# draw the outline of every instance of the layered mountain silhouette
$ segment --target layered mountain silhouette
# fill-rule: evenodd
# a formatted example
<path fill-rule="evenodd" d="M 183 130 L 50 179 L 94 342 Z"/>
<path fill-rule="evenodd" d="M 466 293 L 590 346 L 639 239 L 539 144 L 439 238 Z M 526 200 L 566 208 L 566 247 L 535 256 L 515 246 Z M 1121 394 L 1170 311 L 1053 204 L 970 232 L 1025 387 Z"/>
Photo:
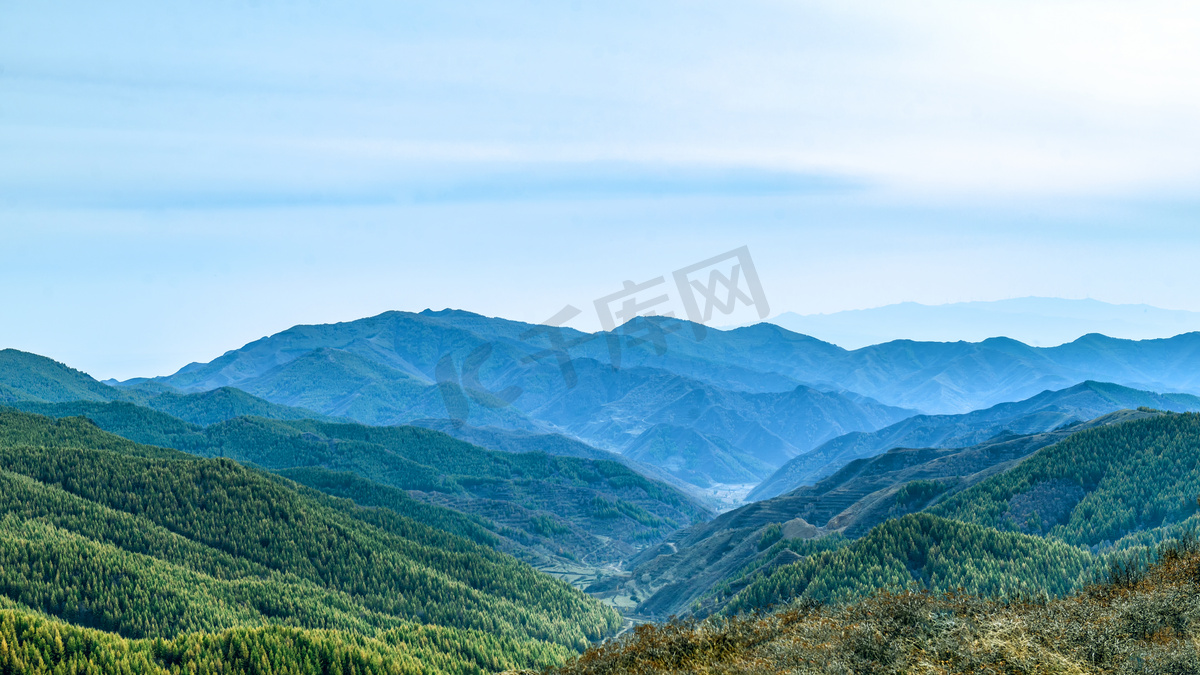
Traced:
<path fill-rule="evenodd" d="M 978 342 L 930 343 L 899 340 L 851 351 L 767 323 L 725 331 L 707 328 L 700 340 L 689 322 L 655 317 L 637 319 L 618 330 L 620 368 L 646 367 L 732 390 L 752 392 L 784 392 L 802 383 L 820 389 L 855 392 L 890 405 L 911 408 L 929 414 L 959 413 L 1026 398 L 1049 389 L 1062 389 L 1091 379 L 1147 390 L 1200 394 L 1200 375 L 1187 366 L 1200 357 L 1200 332 L 1164 339 L 1133 341 L 1090 334 L 1058 347 L 1037 348 L 1003 337 Z M 482 385 L 523 385 L 518 407 L 524 411 L 540 407 L 561 394 L 563 376 L 553 354 L 530 360 L 551 346 L 544 338 L 546 328 L 454 310 L 418 312 L 391 312 L 348 323 L 296 327 L 246 345 L 206 364 L 192 364 L 160 380 L 184 391 L 201 391 L 236 384 L 252 393 L 256 385 L 266 391 L 279 378 L 258 380 L 317 349 L 344 351 L 392 370 L 372 374 L 361 371 L 361 364 L 345 366 L 361 377 L 402 381 L 396 370 L 428 385 L 436 383 L 436 365 L 448 354 L 459 369 L 468 355 L 486 343 L 493 349 L 477 371 Z M 588 334 L 563 327 L 562 336 L 576 364 L 589 360 L 612 367 L 609 334 Z"/>
<path fill-rule="evenodd" d="M 88 375 L 49 358 L 12 349 L 0 350 L 0 405 L 16 402 L 35 403 L 102 402 L 121 402 L 134 403 L 178 418 L 192 424 L 207 425 L 241 416 L 257 416 L 285 420 L 316 419 L 334 419 L 311 410 L 273 403 L 232 387 L 222 387 L 185 394 L 160 383 L 148 381 L 132 386 L 115 387 L 98 381 Z"/>
<path fill-rule="evenodd" d="M 193 364 L 168 377 L 131 383 L 140 389 L 152 384 L 197 393 L 213 387 L 235 386 L 263 399 L 371 424 L 401 424 L 448 417 L 468 427 L 565 434 L 597 447 L 650 462 L 697 486 L 725 483 L 756 484 L 789 459 L 850 431 L 877 429 L 914 414 L 860 395 L 813 388 L 771 371 L 768 361 L 739 363 L 718 354 L 685 321 L 639 320 L 623 327 L 615 355 L 607 338 L 564 329 L 562 338 L 570 343 L 568 373 L 556 355 L 543 354 L 552 344 L 528 334 L 538 327 L 456 311 L 413 313 L 394 312 L 346 324 L 296 327 L 228 353 L 208 364 Z M 722 456 L 717 462 L 669 455 L 684 446 L 716 448 Z M 683 446 L 666 438 L 690 438 Z"/>
<path fill-rule="evenodd" d="M 105 384 L 48 358 L 0 350 L 0 493 L 4 498 L 0 660 L 13 666 L 14 609 L 145 642 L 157 663 L 181 665 L 182 642 L 202 633 L 249 658 L 264 661 L 234 630 L 291 630 L 294 644 L 312 645 L 313 636 L 390 651 L 397 642 L 442 646 L 448 673 L 548 666 L 618 630 L 618 616 L 595 600 L 646 619 L 761 609 L 793 602 L 836 603 L 890 588 L 1027 596 L 1076 592 L 1105 571 L 1135 575 L 1123 560 L 1149 560 L 1158 546 L 1200 528 L 1200 422 L 1199 333 L 1139 342 L 1092 335 L 1047 350 L 1000 337 L 976 343 L 891 342 L 851 351 L 765 323 L 723 332 L 668 318 L 637 319 L 611 333 L 588 334 L 446 310 L 383 315 L 335 325 L 296 327 L 164 377 Z M 19 654 L 48 663 L 67 647 L 45 631 L 45 648 Z M 869 651 L 879 644 L 869 635 L 853 643 Z M 716 500 L 739 508 L 715 514 Z"/>
<path fill-rule="evenodd" d="M 856 459 L 873 456 L 893 448 L 943 448 L 966 447 L 1006 434 L 1028 434 L 1045 432 L 1122 409 L 1145 407 L 1178 412 L 1200 411 L 1200 397 L 1186 394 L 1158 394 L 1107 383 L 1089 381 L 1063 390 L 1044 392 L 1027 400 L 1003 404 L 961 415 L 915 416 L 875 432 L 846 434 L 788 462 L 749 494 L 747 500 L 767 499 L 805 485 L 811 485 Z"/>
<path fill-rule="evenodd" d="M 231 351 L 210 363 L 194 363 L 169 376 L 131 383 L 136 389 L 154 385 L 193 394 L 231 385 L 270 402 L 369 424 L 398 424 L 449 418 L 457 425 L 566 435 L 596 447 L 653 462 L 694 485 L 759 482 L 790 461 L 850 432 L 872 433 L 919 413 L 930 415 L 960 414 L 1095 380 L 1152 391 L 1200 393 L 1200 375 L 1186 365 L 1200 360 L 1200 333 L 1140 342 L 1089 335 L 1059 347 L 1037 348 L 1004 338 L 952 343 L 891 342 L 851 351 L 768 324 L 722 331 L 668 318 L 639 318 L 611 333 L 592 334 L 520 323 L 456 310 L 390 313 L 347 323 L 295 327 Z M 1001 430 L 1003 424 L 983 422 L 983 430 L 963 430 L 958 443 L 979 442 L 989 429 Z M 851 450 L 849 459 L 887 448 Z"/>
<path fill-rule="evenodd" d="M 1092 333 L 1131 339 L 1156 338 L 1200 330 L 1200 313 L 1159 308 L 1142 304 L 1113 304 L 1091 299 L 1070 299 L 1039 297 L 1027 297 L 1002 300 L 931 305 L 908 302 L 867 309 L 842 311 L 829 314 L 799 315 L 788 311 L 770 320 L 792 331 L 814 336 L 850 349 L 854 349 L 898 339 L 929 341 L 959 340 L 976 341 L 1002 335 L 1036 346 L 1048 346 L 1066 343 Z"/>
<path fill-rule="evenodd" d="M 643 552 L 631 562 L 632 572 L 625 580 L 612 579 L 590 590 L 597 594 L 629 594 L 643 598 L 638 611 L 644 615 L 665 617 L 680 614 L 724 584 L 727 599 L 755 578 L 747 570 L 769 575 L 772 567 L 799 561 L 794 552 L 763 550 L 764 528 L 779 527 L 778 540 L 819 540 L 826 536 L 857 538 L 890 519 L 915 513 L 1020 467 L 1023 461 L 1078 434 L 1162 417 L 1168 414 L 1144 408 L 1140 410 L 1122 410 L 1053 431 L 1021 435 L 1010 434 L 965 448 L 898 448 L 873 457 L 855 460 L 824 480 L 772 498 L 754 502 L 676 533 L 664 543 Z M 1079 486 L 1055 483 L 1042 491 L 1059 496 L 1084 492 Z M 1033 506 L 1049 519 L 1048 499 Z"/>

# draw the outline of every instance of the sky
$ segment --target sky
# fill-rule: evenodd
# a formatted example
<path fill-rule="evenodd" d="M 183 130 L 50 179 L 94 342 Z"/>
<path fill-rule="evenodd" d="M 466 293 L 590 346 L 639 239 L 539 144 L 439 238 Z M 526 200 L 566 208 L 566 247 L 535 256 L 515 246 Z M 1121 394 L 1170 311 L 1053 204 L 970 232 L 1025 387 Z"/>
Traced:
<path fill-rule="evenodd" d="M 0 0 L 0 346 L 48 355 L 100 378 L 162 375 L 296 324 L 345 321 L 386 311 L 452 307 L 532 322 L 544 321 L 568 304 L 584 310 L 568 325 L 599 329 L 595 299 L 746 245 L 773 315 L 826 313 L 906 302 L 933 304 L 1031 296 L 1081 298 L 1200 311 L 1200 124 L 1200 5 L 1190 2 L 949 1 L 525 2 L 258 0 L 58 2 Z M 728 323 L 758 319 L 745 306 Z"/>

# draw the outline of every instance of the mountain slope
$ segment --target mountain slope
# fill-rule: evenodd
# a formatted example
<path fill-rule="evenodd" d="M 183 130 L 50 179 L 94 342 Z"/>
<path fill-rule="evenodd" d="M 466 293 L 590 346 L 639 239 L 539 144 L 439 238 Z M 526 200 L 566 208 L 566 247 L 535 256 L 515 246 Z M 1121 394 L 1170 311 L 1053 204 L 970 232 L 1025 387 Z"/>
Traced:
<path fill-rule="evenodd" d="M 595 360 L 579 359 L 573 364 L 579 386 L 564 390 L 527 414 L 597 445 L 620 450 L 624 455 L 643 451 L 649 445 L 661 444 L 661 430 L 652 429 L 657 425 L 690 433 L 697 449 L 704 448 L 708 458 L 680 456 L 665 467 L 677 477 L 697 485 L 756 482 L 760 476 L 820 442 L 852 430 L 871 430 L 911 415 L 910 411 L 887 407 L 869 399 L 819 391 L 802 385 L 780 393 L 753 393 L 723 389 L 662 370 L 642 367 L 622 367 L 619 371 Z M 715 444 L 726 454 L 745 456 L 746 460 L 711 462 L 711 448 L 698 440 L 702 437 Z M 706 474 L 701 467 L 712 466 L 717 474 Z"/>
<path fill-rule="evenodd" d="M 118 401 L 135 403 L 201 426 L 242 416 L 252 415 L 277 419 L 332 419 L 306 409 L 276 404 L 250 395 L 238 389 L 225 387 L 191 394 L 181 394 L 168 385 L 151 381 L 143 381 L 131 386 L 112 386 L 97 381 L 88 375 L 45 357 L 15 350 L 0 350 L 0 404 L 31 403 L 111 402 Z"/>
<path fill-rule="evenodd" d="M 1060 597 L 1091 580 L 1094 560 L 1088 553 L 1061 542 L 954 521 L 927 514 L 914 514 L 887 521 L 846 546 L 809 556 L 800 561 L 779 568 L 741 591 L 724 610 L 728 613 L 764 608 L 802 598 L 828 602 L 866 596 L 883 589 L 900 590 L 916 587 L 943 593 L 960 589 L 970 594 L 991 596 L 1048 594 Z"/>
<path fill-rule="evenodd" d="M 1109 675 L 1115 673 L 1158 675 L 1200 672 L 1198 607 L 1194 600 L 1200 592 L 1200 558 L 1194 539 L 1171 542 L 1156 550 L 1156 565 L 1134 567 L 1131 574 L 1117 574 L 1068 598 L 1014 602 L 1012 598 L 986 599 L 959 594 L 883 593 L 850 604 L 822 606 L 810 601 L 784 606 L 774 612 L 643 627 L 593 648 L 582 658 L 552 672 L 561 675 L 800 672 L 821 675 L 852 673 L 927 673 L 934 675 L 977 673 Z M 1018 539 L 1018 547 L 1037 548 L 1032 541 Z M 931 548 L 933 558 L 946 555 Z"/>
<path fill-rule="evenodd" d="M 453 420 L 441 419 L 424 419 L 412 421 L 413 425 L 427 428 L 444 433 L 477 446 L 510 453 L 539 452 L 557 456 L 622 461 L 622 455 L 590 446 L 572 438 L 558 434 L 544 434 L 521 430 L 503 429 L 495 427 L 476 427 L 463 424 L 455 424 Z"/>
<path fill-rule="evenodd" d="M 702 487 L 708 487 L 713 483 L 735 484 L 756 482 L 769 472 L 770 468 L 756 458 L 740 451 L 720 437 L 709 438 L 691 429 L 665 424 L 657 424 L 644 432 L 631 442 L 624 451 L 627 456 L 639 462 L 661 467 L 676 476 Z"/>
<path fill-rule="evenodd" d="M 252 416 L 283 420 L 322 419 L 334 420 L 307 409 L 272 403 L 232 387 L 224 387 L 213 390 L 191 394 L 181 394 L 173 392 L 165 392 L 139 399 L 137 403 L 199 426 L 206 426 L 239 417 Z"/>
<path fill-rule="evenodd" d="M 542 567 L 566 560 L 598 567 L 626 560 L 642 547 L 654 543 L 676 529 L 709 518 L 708 510 L 683 492 L 644 477 L 616 461 L 549 456 L 539 452 L 516 454 L 486 450 L 435 431 L 414 427 L 375 428 L 352 424 L 238 418 L 202 428 L 128 403 L 75 403 L 71 404 L 19 404 L 25 409 L 58 417 L 83 414 L 102 427 L 121 436 L 208 457 L 229 457 L 276 471 L 315 488 L 371 506 L 383 505 L 435 526 L 444 527 L 515 554 Z"/>
<path fill-rule="evenodd" d="M 1047 391 L 1024 401 L 1003 404 L 961 415 L 915 416 L 875 432 L 861 432 L 842 436 L 788 462 L 749 494 L 747 500 L 765 499 L 786 493 L 800 486 L 813 484 L 855 459 L 873 456 L 892 448 L 947 448 L 971 446 L 1002 434 L 1026 434 L 1046 432 L 1070 423 L 1088 420 L 1117 410 L 1146 407 L 1179 412 L 1200 411 L 1200 397 L 1177 394 L 1157 394 L 1116 385 L 1088 381 L 1061 391 Z"/>
<path fill-rule="evenodd" d="M 18 606 L 12 609 L 0 609 L 0 667 L 9 672 L 33 675 L 68 673 L 140 673 L 150 675 L 186 673 L 238 675 L 259 675 L 265 672 L 321 672 L 324 664 L 325 672 L 351 672 L 366 675 L 487 673 L 531 663 L 553 663 L 545 654 L 529 651 L 525 646 L 484 634 L 416 623 L 381 633 L 373 638 L 332 630 L 300 629 L 275 626 L 231 629 L 213 633 L 188 633 L 166 640 L 160 638 L 133 640 L 99 630 L 76 626 Z"/>
<path fill-rule="evenodd" d="M 1035 575 L 1051 574 L 1037 583 L 1053 590 L 1053 583 L 1079 584 L 1078 565 L 1093 566 L 1126 550 L 1138 551 L 1165 539 L 1195 531 L 1200 520 L 1200 415 L 1193 413 L 1159 413 L 1147 411 L 1116 424 L 1094 424 L 1067 437 L 958 490 L 930 490 L 928 482 L 911 481 L 893 495 L 892 504 L 982 529 L 992 541 L 1002 532 L 1037 535 L 1050 546 L 1067 546 L 1074 562 L 1033 562 L 1038 554 L 1027 552 L 1015 556 L 1011 550 L 945 540 L 945 531 L 928 544 L 953 553 L 940 571 L 930 570 L 922 579 L 913 569 L 926 565 L 935 551 L 923 552 L 922 535 L 888 533 L 911 516 L 886 521 L 833 557 L 828 553 L 782 566 L 753 581 L 731 599 L 730 611 L 781 602 L 799 595 L 829 597 L 906 583 L 910 575 L 896 571 L 905 566 L 916 580 L 934 588 L 972 587 L 968 580 L 977 576 L 976 584 L 991 583 L 988 567 L 1016 562 Z"/>
<path fill-rule="evenodd" d="M 193 364 L 171 376 L 154 380 L 192 393 L 213 386 L 236 386 L 268 400 L 372 424 L 397 424 L 440 418 L 477 427 L 490 426 L 508 430 L 567 433 L 585 442 L 610 451 L 625 452 L 647 428 L 660 423 L 690 429 L 706 438 L 718 439 L 772 469 L 819 443 L 849 431 L 874 430 L 913 414 L 855 394 L 813 389 L 768 370 L 756 370 L 706 350 L 709 340 L 677 340 L 681 332 L 692 332 L 686 322 L 639 319 L 622 328 L 619 335 L 589 335 L 565 329 L 564 337 L 572 340 L 570 367 L 562 367 L 533 333 L 546 328 L 453 311 L 416 313 L 391 312 L 353 322 L 321 326 L 298 326 L 234 350 L 208 364 Z M 672 349 L 660 354 L 654 343 L 634 336 L 644 329 L 672 336 Z M 692 476 L 692 483 L 721 483 L 730 477 Z M 740 483 L 757 480 L 758 468 L 736 478 Z M 621 346 L 618 353 L 610 352 L 610 336 Z"/>
<path fill-rule="evenodd" d="M 403 419 L 406 412 L 432 389 L 430 385 L 380 363 L 368 361 L 350 352 L 324 348 L 307 353 L 258 377 L 238 382 L 237 386 L 252 394 L 276 402 L 320 411 L 326 414 L 356 419 L 369 424 L 395 422 Z"/>
<path fill-rule="evenodd" d="M 97 401 L 110 401 L 119 398 L 119 391 L 95 380 L 86 374 L 47 358 L 11 349 L 0 350 L 0 402 L 24 400 L 44 402 L 61 402 L 82 400 Z"/>
<path fill-rule="evenodd" d="M 1100 546 L 1136 532 L 1162 527 L 1188 519 L 1200 509 L 1200 415 L 1189 413 L 1167 415 L 1084 431 L 1040 452 L 1014 468 L 949 497 L 930 509 L 932 513 L 966 522 L 1039 533 L 1079 546 Z"/>
<path fill-rule="evenodd" d="M 785 512 L 801 518 L 824 530 L 842 532 L 854 538 L 888 518 L 920 510 L 934 501 L 964 489 L 993 475 L 1007 470 L 1029 455 L 1087 429 L 1151 417 L 1156 412 L 1124 410 L 1109 414 L 1091 421 L 1044 433 L 1025 435 L 1004 435 L 983 443 L 965 448 L 929 448 L 917 449 L 897 448 L 868 459 L 856 460 L 834 474 L 812 486 L 806 486 L 777 497 L 757 503 L 764 512 Z M 755 513 L 758 509 L 750 506 L 742 514 Z"/>
<path fill-rule="evenodd" d="M 476 427 L 445 419 L 422 419 L 413 421 L 412 425 L 436 430 L 472 444 L 492 450 L 514 453 L 539 452 L 557 456 L 614 461 L 625 465 L 637 473 L 658 482 L 664 483 L 698 499 L 702 503 L 708 503 L 710 499 L 694 486 L 665 471 L 660 467 L 635 460 L 630 457 L 613 452 L 600 449 L 564 435 L 556 433 L 540 433 L 517 429 L 503 429 L 496 427 Z"/>
<path fill-rule="evenodd" d="M 781 528 L 780 537 L 808 539 L 834 533 L 858 537 L 890 518 L 918 512 L 1011 470 L 1068 439 L 1104 427 L 1121 427 L 1167 414 L 1148 410 L 1111 413 L 1095 420 L 1047 433 L 1001 437 L 976 446 L 958 449 L 896 449 L 869 459 L 857 460 L 820 482 L 771 499 L 755 502 L 721 515 L 711 521 L 676 533 L 660 546 L 645 551 L 632 561 L 632 574 L 623 591 L 642 597 L 641 612 L 664 616 L 688 610 L 692 603 L 723 584 L 734 583 L 733 591 L 725 590 L 725 600 L 749 581 L 738 581 L 749 569 L 766 564 L 786 552 L 760 549 L 760 541 L 771 528 Z M 993 522 L 971 521 L 991 526 Z"/>
<path fill-rule="evenodd" d="M 581 594 L 500 553 L 383 510 L 364 510 L 221 459 L 201 459 L 120 439 L 79 418 L 57 420 L 0 409 L 0 558 L 0 593 L 23 606 L 127 637 L 176 637 L 186 633 L 272 625 L 324 630 L 384 639 L 392 630 L 411 637 L 415 620 L 480 636 L 480 645 L 506 643 L 535 663 L 552 661 L 615 628 L 616 617 Z M 511 660 L 500 650 L 491 656 Z"/>

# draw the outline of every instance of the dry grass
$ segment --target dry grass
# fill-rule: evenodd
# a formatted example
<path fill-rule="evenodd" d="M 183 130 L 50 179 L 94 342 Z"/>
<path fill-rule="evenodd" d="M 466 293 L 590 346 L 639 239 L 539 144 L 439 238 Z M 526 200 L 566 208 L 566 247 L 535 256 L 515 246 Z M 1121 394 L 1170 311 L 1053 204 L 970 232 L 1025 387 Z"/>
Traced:
<path fill-rule="evenodd" d="M 624 637 L 593 648 L 575 662 L 553 672 L 559 675 L 627 675 L 674 673 L 718 675 L 785 673 L 849 674 L 854 673 L 1005 673 L 1132 673 L 1157 675 L 1200 673 L 1200 549 L 1193 540 L 1164 548 L 1156 565 L 1140 571 L 1115 567 L 1109 580 L 1066 599 L 1047 601 L 999 601 L 952 595 L 936 596 L 922 593 L 882 594 L 845 606 L 794 606 L 769 614 L 641 626 Z"/>

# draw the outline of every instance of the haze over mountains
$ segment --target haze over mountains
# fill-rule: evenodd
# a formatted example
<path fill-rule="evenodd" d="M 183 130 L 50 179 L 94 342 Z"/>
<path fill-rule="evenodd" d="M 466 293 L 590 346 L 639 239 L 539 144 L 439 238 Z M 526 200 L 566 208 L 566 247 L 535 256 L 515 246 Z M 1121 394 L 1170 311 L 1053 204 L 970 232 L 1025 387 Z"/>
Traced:
<path fill-rule="evenodd" d="M 703 488 L 716 483 L 756 483 L 789 459 L 848 431 L 878 429 L 914 413 L 855 394 L 813 388 L 773 371 L 771 361 L 731 358 L 722 352 L 741 350 L 737 344 L 720 345 L 713 330 L 700 341 L 688 323 L 671 320 L 639 320 L 625 327 L 620 351 L 614 355 L 606 338 L 565 330 L 563 338 L 576 343 L 567 374 L 556 357 L 536 358 L 551 345 L 526 336 L 533 326 L 456 311 L 414 313 L 393 312 L 345 324 L 297 327 L 230 352 L 209 364 L 193 364 L 171 376 L 130 383 L 132 389 L 163 385 L 189 393 L 232 385 L 267 400 L 373 424 L 395 424 L 450 417 L 456 396 L 462 398 L 462 419 L 469 425 L 528 431 L 562 432 L 596 446 L 654 462 L 686 481 Z M 705 458 L 679 449 L 691 443 L 708 450 Z M 506 392 L 520 392 L 508 406 L 501 396 Z"/>
<path fill-rule="evenodd" d="M 1160 536 L 1145 531 L 1157 528 L 1182 530 L 1180 523 L 1198 510 L 1175 495 L 1198 487 L 1193 443 L 1200 433 L 1197 415 L 1171 415 L 1145 409 L 1125 410 L 1053 432 L 1005 436 L 970 447 L 950 449 L 895 449 L 871 458 L 857 460 L 816 484 L 744 506 L 683 530 L 633 559 L 630 576 L 601 583 L 591 590 L 596 593 L 626 593 L 643 599 L 637 611 L 646 616 L 664 617 L 693 610 L 711 613 L 736 597 L 760 608 L 789 596 L 774 588 L 770 600 L 747 598 L 765 590 L 754 586 L 818 553 L 848 545 L 861 546 L 862 538 L 882 531 L 887 546 L 897 549 L 867 563 L 909 566 L 902 576 L 933 574 L 925 583 L 940 583 L 984 561 L 970 559 L 969 551 L 976 543 L 929 540 L 927 534 L 898 531 L 895 519 L 920 511 L 944 512 L 947 503 L 992 527 L 1018 532 L 1065 537 L 1059 526 L 1068 523 L 1085 529 L 1089 518 L 1111 524 L 1105 535 L 1086 537 L 1090 551 L 1061 551 L 1076 560 L 1105 549 L 1110 551 L 1121 537 L 1131 537 L 1131 545 Z M 1143 451 L 1139 445 L 1124 446 L 1102 432 L 1142 428 L 1156 420 L 1188 430 L 1185 437 L 1156 438 L 1157 449 Z M 812 589 L 820 598 L 861 583 L 841 564 L 805 573 L 824 577 Z M 1008 492 L 986 511 L 974 511 L 965 495 L 1000 483 Z M 1014 484 L 1013 476 L 1029 475 L 1027 463 L 1053 453 L 1051 474 Z M 1142 511 L 1146 498 L 1139 495 L 1149 481 L 1166 494 L 1149 498 L 1164 502 L 1159 511 Z M 937 570 L 917 570 L 930 564 L 926 548 L 937 545 L 948 555 Z M 1073 479 L 1073 461 L 1093 472 L 1080 480 Z M 887 586 L 887 582 L 869 575 L 857 578 L 872 587 Z M 972 572 L 974 583 L 995 584 L 998 578 Z M 1008 550 L 988 554 L 997 561 L 1013 562 Z M 1063 442 L 1079 440 L 1072 451 L 1054 452 Z M 879 544 L 870 544 L 868 557 L 880 555 Z M 1107 473 L 1109 462 L 1122 464 L 1120 472 Z M 1046 577 L 1038 583 L 1062 583 L 1063 577 Z M 1112 500 L 1111 506 L 1097 506 L 1100 499 Z M 1100 450 L 1091 444 L 1102 438 Z"/>
<path fill-rule="evenodd" d="M 256 626 L 335 627 L 337 643 L 414 630 L 410 621 L 433 621 L 433 628 L 478 631 L 513 641 L 481 656 L 439 651 L 445 665 L 472 659 L 512 665 L 553 664 L 616 630 L 618 609 L 632 620 L 737 612 L 801 598 L 844 601 L 884 588 L 963 588 L 980 593 L 1069 593 L 1124 552 L 1145 557 L 1147 547 L 1200 524 L 1199 409 L 1196 333 L 1140 342 L 1090 335 L 1060 347 L 1036 348 L 1002 337 L 978 343 L 893 342 L 851 351 L 765 323 L 722 332 L 663 317 L 638 319 L 609 335 L 565 330 L 551 342 L 542 327 L 449 310 L 382 315 L 343 324 L 296 327 L 169 376 L 106 384 L 43 356 L 0 350 L 0 480 L 10 494 L 0 526 L 0 579 L 30 610 L 131 638 Z M 350 542 L 319 535 L 332 527 L 361 543 L 350 566 L 306 570 L 306 555 L 331 563 Z M 73 600 L 64 605 L 47 589 L 45 552 L 79 579 L 62 586 Z M 184 530 L 188 550 L 142 559 L 145 536 L 168 537 Z M 412 557 L 390 559 L 394 570 L 358 584 L 356 575 L 397 546 Z M 158 584 L 172 590 L 127 617 L 105 602 L 153 596 Z M 267 533 L 309 540 L 303 555 L 278 548 Z M 203 528 L 181 524 L 177 510 L 206 512 Z M 532 596 L 495 577 L 537 578 Z M 458 566 L 451 587 L 435 580 L 439 565 Z M 503 608 L 504 620 L 489 624 L 488 607 Z M 258 603 L 241 613 L 224 610 L 253 598 Z M 453 617 L 460 604 L 471 611 L 465 623 Z M 463 554 L 449 563 L 435 548 Z M 967 412 L 922 412 L 958 406 Z"/>
<path fill-rule="evenodd" d="M 745 404 L 737 413 L 763 428 L 801 452 L 843 431 L 864 430 L 904 411 L 887 411 L 877 404 L 929 414 L 962 413 L 1093 380 L 1159 392 L 1200 393 L 1200 376 L 1185 366 L 1200 355 L 1200 334 L 1190 333 L 1166 339 L 1135 341 L 1088 335 L 1060 347 L 1036 348 L 1005 337 L 977 342 L 931 343 L 900 340 L 851 351 L 767 323 L 725 331 L 708 329 L 698 338 L 692 324 L 672 319 L 636 319 L 613 336 L 562 329 L 570 373 L 562 369 L 541 327 L 453 310 L 419 312 L 394 312 L 343 324 L 295 327 L 232 351 L 207 364 L 196 363 L 155 381 L 189 393 L 233 385 L 273 402 L 307 408 L 368 423 L 392 423 L 427 417 L 447 417 L 445 402 L 437 389 L 438 363 L 450 363 L 450 376 L 476 399 L 467 419 L 474 425 L 539 428 L 549 424 L 609 449 L 620 449 L 659 421 L 681 421 L 669 406 L 695 396 L 697 417 L 686 426 L 700 425 L 712 397 L 795 392 L 801 385 L 834 394 L 839 406 L 865 416 L 842 425 L 837 419 L 801 432 L 769 428 L 766 403 Z M 473 353 L 476 364 L 464 381 L 463 365 Z M 495 395 L 520 393 L 508 407 Z"/>
<path fill-rule="evenodd" d="M 803 485 L 811 485 L 856 459 L 873 456 L 893 448 L 945 448 L 966 447 L 1009 434 L 1037 434 L 1084 422 L 1118 410 L 1145 407 L 1180 412 L 1200 411 L 1200 397 L 1187 394 L 1157 394 L 1104 383 L 1088 381 L 1064 390 L 1044 392 L 1024 401 L 1003 404 L 961 415 L 915 416 L 875 432 L 857 432 L 844 435 L 788 462 L 747 496 L 749 500 L 765 499 L 788 492 Z"/>
<path fill-rule="evenodd" d="M 851 349 L 855 349 L 899 339 L 922 341 L 959 341 L 978 342 L 993 337 L 1005 336 L 1033 346 L 1053 346 L 1070 342 L 1090 333 L 1137 340 L 1167 337 L 1200 330 L 1200 313 L 1178 310 L 1167 310 L 1143 304 L 1113 304 L 1091 299 L 1073 300 L 1059 298 L 1027 297 L 995 301 L 927 305 L 908 302 L 867 309 L 808 315 L 786 312 L 770 320 L 782 327 Z"/>

